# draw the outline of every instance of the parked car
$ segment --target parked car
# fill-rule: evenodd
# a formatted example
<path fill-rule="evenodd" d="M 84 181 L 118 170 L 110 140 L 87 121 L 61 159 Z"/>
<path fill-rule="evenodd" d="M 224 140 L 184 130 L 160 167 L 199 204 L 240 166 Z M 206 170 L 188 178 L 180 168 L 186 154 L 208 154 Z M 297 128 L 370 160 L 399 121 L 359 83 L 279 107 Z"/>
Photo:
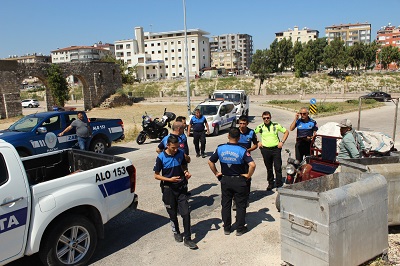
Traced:
<path fill-rule="evenodd" d="M 361 97 L 365 99 L 373 99 L 377 101 L 381 101 L 383 102 L 390 101 L 391 99 L 391 95 L 387 93 L 378 91 L 374 92 L 372 92 L 366 95 L 362 96 Z"/>
<path fill-rule="evenodd" d="M 39 105 L 40 105 L 38 100 L 34 99 L 25 99 L 24 101 L 23 99 L 21 103 L 23 108 L 29 107 L 30 108 L 36 107 L 35 108 L 39 107 Z"/>
<path fill-rule="evenodd" d="M 206 117 L 208 125 L 210 130 L 210 134 L 217 136 L 220 130 L 228 129 L 236 126 L 236 108 L 233 102 L 213 100 L 209 100 L 199 104 L 195 109 L 199 109 L 202 115 Z M 187 122 L 190 123 L 191 118 L 195 115 L 194 111 Z"/>

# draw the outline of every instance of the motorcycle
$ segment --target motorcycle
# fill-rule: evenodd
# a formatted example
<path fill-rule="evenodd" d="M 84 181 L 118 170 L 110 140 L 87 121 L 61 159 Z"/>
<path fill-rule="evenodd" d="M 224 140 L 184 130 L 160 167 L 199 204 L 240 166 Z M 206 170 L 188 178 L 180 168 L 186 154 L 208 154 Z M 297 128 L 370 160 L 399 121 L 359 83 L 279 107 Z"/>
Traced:
<path fill-rule="evenodd" d="M 167 136 L 169 132 L 167 128 L 166 127 L 167 125 L 170 129 L 171 127 L 171 121 L 173 121 L 176 117 L 175 113 L 170 112 L 166 112 L 166 108 L 165 107 L 164 112 L 164 113 L 161 119 L 157 118 L 152 119 L 145 111 L 145 115 L 142 116 L 142 126 L 143 130 L 141 131 L 137 137 L 136 142 L 140 145 L 144 143 L 147 138 L 154 139 L 155 139 L 159 138 L 160 140 Z"/>
<path fill-rule="evenodd" d="M 286 171 L 286 177 L 284 183 L 289 185 L 305 181 L 334 173 L 338 167 L 339 163 L 336 159 L 336 142 L 338 138 L 336 137 L 318 135 L 313 137 L 310 147 L 311 155 L 309 156 L 305 156 L 301 162 L 291 157 L 291 153 L 289 149 L 284 150 L 288 153 L 287 165 L 285 166 Z M 322 143 L 325 148 L 323 152 L 322 147 L 318 148 L 314 145 L 314 143 L 317 136 Z M 275 203 L 278 213 L 280 210 L 280 196 L 278 191 Z"/>

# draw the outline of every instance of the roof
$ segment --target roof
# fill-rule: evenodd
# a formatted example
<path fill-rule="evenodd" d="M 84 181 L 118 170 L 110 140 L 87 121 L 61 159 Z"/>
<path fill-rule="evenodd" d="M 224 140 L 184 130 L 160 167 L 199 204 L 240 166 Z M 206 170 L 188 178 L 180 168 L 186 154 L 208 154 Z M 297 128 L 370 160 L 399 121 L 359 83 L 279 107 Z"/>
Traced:
<path fill-rule="evenodd" d="M 220 100 L 216 100 L 208 99 L 209 100 L 200 103 L 199 105 L 221 105 L 222 103 L 233 104 L 234 104 L 233 102 Z"/>
<path fill-rule="evenodd" d="M 91 49 L 96 50 L 107 51 L 107 52 L 109 51 L 100 47 L 88 46 L 71 46 L 69 47 L 63 48 L 51 51 L 51 53 L 56 52 L 69 51 L 74 50 L 87 49 Z"/>

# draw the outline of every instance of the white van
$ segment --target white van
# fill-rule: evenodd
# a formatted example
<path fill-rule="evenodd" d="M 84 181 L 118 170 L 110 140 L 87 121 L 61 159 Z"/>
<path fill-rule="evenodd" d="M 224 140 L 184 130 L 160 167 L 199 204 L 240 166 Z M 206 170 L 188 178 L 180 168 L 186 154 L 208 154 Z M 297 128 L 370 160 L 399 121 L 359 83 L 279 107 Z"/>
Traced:
<path fill-rule="evenodd" d="M 236 126 L 236 108 L 233 102 L 221 101 L 208 100 L 199 104 L 195 109 L 199 109 L 201 113 L 206 119 L 209 126 L 210 132 L 214 136 L 218 135 L 220 130 L 228 129 Z M 187 123 L 190 123 L 191 118 L 195 115 L 193 110 L 192 114 L 187 121 Z"/>
<path fill-rule="evenodd" d="M 211 98 L 215 100 L 221 100 L 230 101 L 234 103 L 236 108 L 236 119 L 238 120 L 241 115 L 249 115 L 249 106 L 250 100 L 248 95 L 247 95 L 245 90 L 215 90 Z"/>

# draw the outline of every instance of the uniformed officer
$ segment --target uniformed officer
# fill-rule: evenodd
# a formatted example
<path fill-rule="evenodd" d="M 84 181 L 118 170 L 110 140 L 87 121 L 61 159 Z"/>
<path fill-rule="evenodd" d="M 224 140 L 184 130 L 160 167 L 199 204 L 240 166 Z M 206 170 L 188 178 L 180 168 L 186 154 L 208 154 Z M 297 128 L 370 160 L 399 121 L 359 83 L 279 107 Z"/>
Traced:
<path fill-rule="evenodd" d="M 267 176 L 268 184 L 267 191 L 271 191 L 274 187 L 274 178 L 273 167 L 275 171 L 275 182 L 276 187 L 280 187 L 283 185 L 282 176 L 282 164 L 281 151 L 284 144 L 289 134 L 288 130 L 287 130 L 278 123 L 270 121 L 272 117 L 270 111 L 266 111 L 262 113 L 263 123 L 256 127 L 255 133 L 261 133 L 261 140 L 258 144 L 261 151 L 263 157 L 264 163 L 267 169 Z M 280 132 L 285 133 L 280 141 L 278 134 Z"/>
<path fill-rule="evenodd" d="M 196 244 L 191 238 L 190 214 L 187 193 L 187 189 L 188 179 L 192 176 L 187 169 L 187 163 L 183 151 L 179 149 L 179 142 L 177 137 L 172 135 L 167 139 L 167 148 L 158 155 L 153 169 L 155 173 L 154 176 L 156 179 L 161 181 L 161 186 L 163 194 L 162 198 L 170 218 L 172 224 L 175 229 L 174 237 L 177 242 L 181 242 L 184 241 L 184 245 L 189 247 L 191 249 L 196 249 L 198 248 Z M 177 217 L 178 210 L 183 220 L 184 234 L 184 240 L 180 232 L 179 225 Z"/>
<path fill-rule="evenodd" d="M 243 115 L 239 117 L 239 122 L 240 138 L 238 142 L 238 143 L 246 148 L 248 152 L 250 152 L 258 148 L 258 141 L 257 136 L 253 130 L 249 128 L 248 127 L 249 122 L 248 120 L 248 116 L 244 115 Z"/>
<path fill-rule="evenodd" d="M 190 164 L 189 149 L 187 142 L 187 138 L 184 132 L 186 125 L 181 122 L 175 121 L 172 125 L 172 132 L 168 135 L 163 138 L 159 144 L 156 150 L 157 154 L 161 152 L 167 147 L 167 143 L 168 137 L 172 135 L 178 138 L 179 144 L 179 149 L 180 149 L 185 152 L 184 153 L 186 158 L 186 161 Z"/>
<path fill-rule="evenodd" d="M 201 113 L 199 108 L 195 109 L 195 116 L 192 117 L 188 126 L 188 134 L 190 134 L 190 131 L 193 126 L 193 143 L 195 147 L 196 155 L 196 157 L 200 157 L 201 155 L 204 159 L 206 157 L 205 152 L 206 141 L 206 137 L 205 126 L 207 129 L 207 134 L 209 134 L 209 126 L 207 120 Z M 199 146 L 199 142 L 201 143 L 201 147 Z"/>
<path fill-rule="evenodd" d="M 309 117 L 309 113 L 308 108 L 302 107 L 299 112 L 296 113 L 294 121 L 290 124 L 290 131 L 293 131 L 297 126 L 297 134 L 295 148 L 295 155 L 297 160 L 301 162 L 303 160 L 303 156 L 310 156 L 310 147 L 312 138 L 316 133 L 318 129 L 316 121 Z"/>
<path fill-rule="evenodd" d="M 237 206 L 237 211 L 236 220 L 237 228 L 236 235 L 240 236 L 247 232 L 247 228 L 245 225 L 246 207 L 250 191 L 251 178 L 255 170 L 256 165 L 250 154 L 245 148 L 238 144 L 238 141 L 240 137 L 240 132 L 238 128 L 230 128 L 229 130 L 228 139 L 230 141 L 226 144 L 219 145 L 215 151 L 211 156 L 208 163 L 212 172 L 220 180 L 222 197 L 221 201 L 222 209 L 221 213 L 223 222 L 224 232 L 225 236 L 231 234 L 231 226 L 232 222 L 231 213 L 232 200 L 234 196 Z M 220 160 L 221 169 L 220 173 L 217 169 L 215 163 Z"/>

